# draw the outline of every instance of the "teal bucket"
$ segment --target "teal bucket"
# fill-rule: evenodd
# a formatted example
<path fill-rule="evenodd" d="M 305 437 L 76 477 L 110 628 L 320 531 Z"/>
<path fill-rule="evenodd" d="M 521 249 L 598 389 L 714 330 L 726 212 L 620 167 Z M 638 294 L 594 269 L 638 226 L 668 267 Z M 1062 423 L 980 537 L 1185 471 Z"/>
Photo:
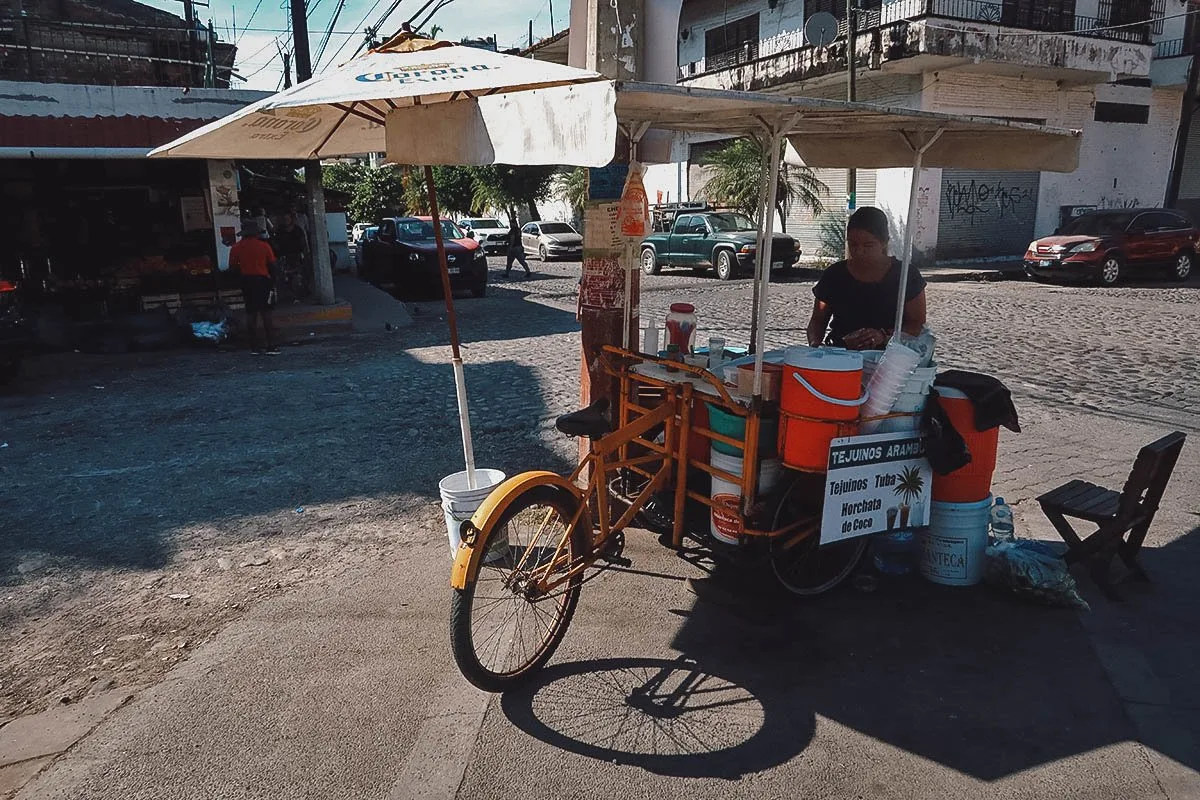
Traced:
<path fill-rule="evenodd" d="M 982 577 L 992 501 L 990 496 L 984 500 L 970 503 L 960 503 L 933 501 L 930 510 L 930 526 L 920 534 L 920 571 L 924 577 L 934 583 L 953 586 L 970 586 L 979 583 Z"/>
<path fill-rule="evenodd" d="M 710 429 L 714 432 L 741 442 L 745 440 L 746 418 L 729 412 L 723 408 L 706 402 L 708 412 Z M 760 419 L 759 452 L 759 459 L 770 458 L 777 454 L 777 445 L 778 419 Z M 741 458 L 743 454 L 743 449 L 713 439 L 712 448 L 720 453 Z"/>

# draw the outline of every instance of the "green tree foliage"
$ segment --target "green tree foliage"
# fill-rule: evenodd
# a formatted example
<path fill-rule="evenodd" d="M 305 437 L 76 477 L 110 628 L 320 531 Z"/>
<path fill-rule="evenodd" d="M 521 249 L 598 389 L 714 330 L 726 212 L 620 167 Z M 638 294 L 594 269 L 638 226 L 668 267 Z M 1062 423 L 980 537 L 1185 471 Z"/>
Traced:
<path fill-rule="evenodd" d="M 390 214 L 403 213 L 406 209 L 401 172 L 396 168 L 389 166 L 373 169 L 361 162 L 339 162 L 322 166 L 322 178 L 324 187 L 348 193 L 351 197 L 347 210 L 350 221 L 372 223 Z"/>
<path fill-rule="evenodd" d="M 554 178 L 554 187 L 568 203 L 577 217 L 581 215 L 585 204 L 588 198 L 589 184 L 589 173 L 587 168 L 571 168 L 559 172 Z"/>
<path fill-rule="evenodd" d="M 511 218 L 516 218 L 515 210 L 519 205 L 527 209 L 532 220 L 541 220 L 535 203 L 546 198 L 552 188 L 554 177 L 559 168 L 551 166 L 515 166 L 498 164 L 472 168 L 474 197 L 474 205 L 480 209 L 491 207 L 507 209 Z"/>
<path fill-rule="evenodd" d="M 703 196 L 710 201 L 727 205 L 740 211 L 761 223 L 761 212 L 758 207 L 763 165 L 763 145 L 754 139 L 738 139 L 723 148 L 708 155 L 702 163 L 709 168 L 711 177 L 702 190 Z M 798 204 L 817 214 L 823 213 L 824 208 L 821 197 L 828 194 L 828 187 L 816 177 L 814 171 L 807 167 L 781 164 L 777 194 L 776 209 L 782 224 L 786 217 L 786 209 Z"/>

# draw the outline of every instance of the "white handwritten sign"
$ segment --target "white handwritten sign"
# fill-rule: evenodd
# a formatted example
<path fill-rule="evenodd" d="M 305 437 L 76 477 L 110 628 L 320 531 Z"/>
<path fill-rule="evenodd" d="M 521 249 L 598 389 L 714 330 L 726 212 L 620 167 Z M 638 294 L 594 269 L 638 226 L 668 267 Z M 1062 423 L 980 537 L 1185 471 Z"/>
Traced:
<path fill-rule="evenodd" d="M 833 439 L 831 443 L 825 493 L 820 542 L 824 544 L 875 533 L 928 526 L 932 475 L 919 432 L 908 431 Z"/>

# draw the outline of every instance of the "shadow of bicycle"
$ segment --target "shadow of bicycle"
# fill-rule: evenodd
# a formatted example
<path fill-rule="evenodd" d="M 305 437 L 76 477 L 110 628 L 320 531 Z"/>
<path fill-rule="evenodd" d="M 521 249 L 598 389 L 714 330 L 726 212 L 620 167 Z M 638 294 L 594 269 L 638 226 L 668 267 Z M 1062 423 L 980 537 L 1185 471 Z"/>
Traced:
<path fill-rule="evenodd" d="M 794 720 L 779 712 L 778 700 L 723 675 L 720 670 L 681 655 L 674 660 L 659 658 L 619 658 L 577 661 L 547 667 L 532 686 L 505 694 L 501 699 L 503 712 L 513 724 L 539 740 L 572 753 L 671 777 L 735 779 L 783 764 L 804 750 L 813 735 L 813 718 Z"/>

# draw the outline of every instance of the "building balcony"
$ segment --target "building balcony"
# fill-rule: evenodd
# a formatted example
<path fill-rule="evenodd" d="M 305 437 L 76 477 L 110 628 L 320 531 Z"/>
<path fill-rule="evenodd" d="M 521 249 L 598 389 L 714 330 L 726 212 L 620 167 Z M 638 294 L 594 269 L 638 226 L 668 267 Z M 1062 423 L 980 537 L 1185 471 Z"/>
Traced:
<path fill-rule="evenodd" d="M 1155 52 L 1152 37 L 1163 30 L 1161 19 L 1126 25 L 1112 11 L 1112 0 L 1100 0 L 1092 5 L 1099 15 L 1093 16 L 1027 7 L 1046 5 L 1002 0 L 899 0 L 860 14 L 856 22 L 856 60 L 860 69 L 915 73 L 954 68 L 999 74 L 1021 75 L 1083 85 L 1101 80 L 1148 77 Z M 808 44 L 801 30 L 791 31 L 680 66 L 680 81 L 689 85 L 762 92 L 801 80 L 815 84 L 843 80 L 846 64 L 846 23 L 841 22 L 839 39 L 824 48 Z M 1164 56 L 1174 47 L 1182 50 L 1182 43 L 1162 42 Z"/>

